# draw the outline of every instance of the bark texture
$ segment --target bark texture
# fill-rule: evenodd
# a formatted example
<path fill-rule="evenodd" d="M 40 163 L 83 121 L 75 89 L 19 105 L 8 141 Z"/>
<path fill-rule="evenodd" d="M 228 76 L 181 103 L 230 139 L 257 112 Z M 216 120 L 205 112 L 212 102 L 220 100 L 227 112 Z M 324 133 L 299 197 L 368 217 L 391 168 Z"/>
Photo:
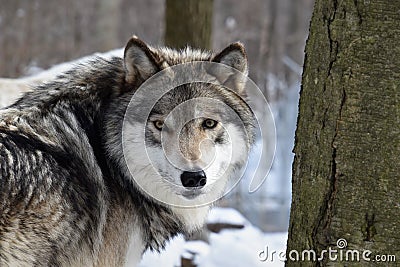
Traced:
<path fill-rule="evenodd" d="M 213 0 L 184 0 L 186 1 L 178 0 L 166 0 L 166 16 L 165 14 L 166 21 L 165 45 L 176 48 L 183 48 L 188 45 L 196 48 L 207 49 L 211 49 L 212 18 L 213 10 Z"/>
<path fill-rule="evenodd" d="M 325 249 L 337 249 L 337 239 L 344 238 L 347 242 L 347 246 L 344 250 L 372 251 L 371 262 L 363 261 L 358 262 L 343 260 L 330 261 L 326 255 L 322 261 L 287 262 L 286 266 L 388 266 L 377 262 L 376 255 L 394 255 L 400 260 L 400 122 L 400 1 L 382 0 L 317 0 L 315 6 L 306 48 L 306 54 L 299 108 L 299 113 L 295 144 L 295 159 L 293 167 L 293 194 L 287 254 L 292 250 L 300 251 L 307 249 L 314 249 L 318 255 Z"/>

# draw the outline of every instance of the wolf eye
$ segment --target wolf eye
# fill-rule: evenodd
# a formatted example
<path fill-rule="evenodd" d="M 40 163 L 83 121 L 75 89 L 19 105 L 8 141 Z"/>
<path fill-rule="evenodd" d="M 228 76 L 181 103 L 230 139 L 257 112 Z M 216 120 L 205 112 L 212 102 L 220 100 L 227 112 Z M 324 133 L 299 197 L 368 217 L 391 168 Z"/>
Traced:
<path fill-rule="evenodd" d="M 212 129 L 216 127 L 218 123 L 217 121 L 210 119 L 205 119 L 202 124 L 202 127 L 206 129 Z"/>
<path fill-rule="evenodd" d="M 156 129 L 161 131 L 164 124 L 165 123 L 161 120 L 157 120 L 153 122 L 154 125 Z"/>

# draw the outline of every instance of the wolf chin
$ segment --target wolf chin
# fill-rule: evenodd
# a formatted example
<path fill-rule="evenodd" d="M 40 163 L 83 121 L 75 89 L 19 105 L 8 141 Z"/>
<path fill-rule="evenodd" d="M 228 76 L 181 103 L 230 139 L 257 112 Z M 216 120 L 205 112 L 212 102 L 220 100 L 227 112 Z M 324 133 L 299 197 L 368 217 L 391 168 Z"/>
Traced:
<path fill-rule="evenodd" d="M 245 92 L 245 81 L 228 72 L 214 72 L 215 82 L 211 84 L 195 82 L 174 88 L 156 102 L 143 128 L 133 117 L 124 127 L 123 122 L 129 102 L 142 84 L 154 75 L 171 66 L 189 62 L 213 62 L 226 65 L 247 76 L 247 62 L 245 50 L 240 43 L 231 44 L 218 54 L 188 48 L 178 51 L 164 47 L 154 48 L 133 36 L 126 46 L 123 58 L 106 59 L 98 57 L 77 66 L 29 92 L 12 105 L 0 111 L 0 266 L 123 266 L 127 261 L 136 265 L 146 249 L 160 251 L 169 239 L 180 233 L 189 234 L 201 227 L 213 200 L 222 196 L 229 180 L 237 176 L 247 159 L 247 153 L 253 142 L 254 115 L 244 100 Z M 230 107 L 240 119 L 240 123 L 210 106 L 199 117 L 195 114 L 201 105 L 194 104 L 180 112 L 172 112 L 178 105 L 197 98 L 216 99 Z M 178 136 L 176 145 L 166 146 L 162 136 Z M 126 141 L 132 144 L 127 150 L 122 147 L 122 127 L 126 132 Z M 138 151 L 133 145 L 144 141 L 147 151 Z M 179 129 L 177 125 L 193 112 L 193 119 L 187 118 Z M 153 164 L 144 160 L 147 154 Z"/>

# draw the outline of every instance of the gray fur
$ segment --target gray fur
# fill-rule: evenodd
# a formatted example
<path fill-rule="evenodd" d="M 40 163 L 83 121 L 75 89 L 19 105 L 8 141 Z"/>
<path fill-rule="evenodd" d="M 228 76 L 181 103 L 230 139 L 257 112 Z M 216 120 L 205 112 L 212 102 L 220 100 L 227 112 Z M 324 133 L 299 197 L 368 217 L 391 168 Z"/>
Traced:
<path fill-rule="evenodd" d="M 124 264 L 131 235 L 139 233 L 136 249 L 143 253 L 146 249 L 161 250 L 166 241 L 177 234 L 191 231 L 173 209 L 154 200 L 141 192 L 127 173 L 121 150 L 121 130 L 124 113 L 130 99 L 141 83 L 156 72 L 169 66 L 185 62 L 198 61 L 212 61 L 216 56 L 212 53 L 189 49 L 178 51 L 167 48 L 151 48 L 136 38 L 132 38 L 125 49 L 125 57 L 108 60 L 97 58 L 86 64 L 80 65 L 27 93 L 14 104 L 0 111 L 0 266 L 120 266 Z M 160 102 L 157 106 L 161 112 L 168 112 L 169 107 L 187 99 L 205 95 L 221 99 L 233 107 L 243 118 L 249 131 L 253 130 L 253 115 L 246 104 L 231 92 L 219 87 L 216 91 L 203 90 L 202 86 L 189 85 L 191 94 L 184 94 L 182 87 L 164 99 L 169 105 Z M 247 65 L 243 47 L 237 43 L 232 57 L 221 56 L 223 63 L 247 72 Z M 177 101 L 176 94 L 181 94 L 181 98 Z"/>

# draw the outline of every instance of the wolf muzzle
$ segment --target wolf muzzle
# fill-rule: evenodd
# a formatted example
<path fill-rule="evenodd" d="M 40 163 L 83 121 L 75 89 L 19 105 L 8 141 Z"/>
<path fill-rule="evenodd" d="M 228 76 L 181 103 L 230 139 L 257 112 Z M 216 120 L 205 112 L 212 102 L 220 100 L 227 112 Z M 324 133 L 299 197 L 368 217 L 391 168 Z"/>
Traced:
<path fill-rule="evenodd" d="M 202 187 L 206 185 L 207 179 L 205 172 L 202 169 L 201 171 L 193 172 L 184 171 L 181 175 L 181 180 L 182 184 L 185 188 L 189 188 Z"/>

